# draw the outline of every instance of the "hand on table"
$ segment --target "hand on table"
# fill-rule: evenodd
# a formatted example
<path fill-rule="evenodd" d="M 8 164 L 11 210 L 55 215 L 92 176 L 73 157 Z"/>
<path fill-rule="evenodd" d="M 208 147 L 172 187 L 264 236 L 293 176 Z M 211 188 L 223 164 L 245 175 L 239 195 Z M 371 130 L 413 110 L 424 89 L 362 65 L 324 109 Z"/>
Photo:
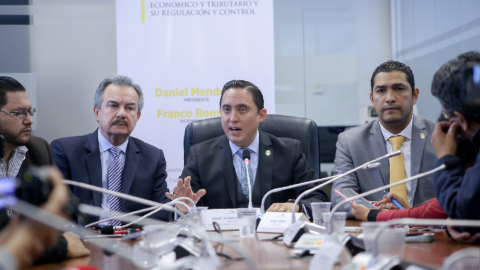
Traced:
<path fill-rule="evenodd" d="M 480 241 L 480 233 L 476 233 L 475 235 L 471 236 L 472 235 L 468 232 L 459 232 L 452 226 L 448 226 L 447 229 L 451 237 L 451 238 L 460 243 L 467 244 L 473 244 L 479 241 Z"/>
<path fill-rule="evenodd" d="M 182 197 L 187 197 L 191 199 L 195 202 L 195 205 L 199 200 L 200 198 L 206 194 L 206 190 L 205 189 L 201 189 L 196 193 L 194 193 L 192 189 L 190 184 L 191 178 L 190 176 L 186 176 L 184 181 L 182 178 L 179 178 L 177 185 L 178 186 L 175 186 L 173 190 L 173 194 L 166 192 L 166 196 L 172 200 Z M 177 207 L 180 211 L 185 212 L 188 210 L 182 205 L 178 204 Z M 188 204 L 191 208 L 193 206 L 190 202 L 185 200 L 184 202 Z"/>
<path fill-rule="evenodd" d="M 67 249 L 68 249 L 67 258 L 76 258 L 80 257 L 89 256 L 90 255 L 90 251 L 84 246 L 79 236 L 71 232 L 65 232 L 63 235 L 67 241 L 68 244 Z"/>
<path fill-rule="evenodd" d="M 293 207 L 294 203 L 288 202 L 286 203 L 275 203 L 270 206 L 267 210 L 267 212 L 292 212 Z M 295 212 L 299 212 L 299 206 L 297 203 L 296 207 Z"/>

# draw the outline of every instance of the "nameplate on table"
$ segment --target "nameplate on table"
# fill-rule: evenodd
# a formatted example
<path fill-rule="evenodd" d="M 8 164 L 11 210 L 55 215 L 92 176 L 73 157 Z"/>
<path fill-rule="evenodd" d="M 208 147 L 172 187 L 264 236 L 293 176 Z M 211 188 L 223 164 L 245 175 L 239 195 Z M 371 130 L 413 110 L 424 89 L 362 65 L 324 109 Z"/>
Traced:
<path fill-rule="evenodd" d="M 221 230 L 239 230 L 239 226 L 237 222 L 237 209 L 207 209 L 207 220 L 205 228 L 208 231 L 214 231 L 213 223 L 214 221 L 220 225 Z M 257 217 L 260 213 L 260 209 L 255 207 Z"/>
<path fill-rule="evenodd" d="M 291 223 L 292 217 L 292 212 L 266 212 L 263 217 L 257 229 L 257 232 L 276 233 L 284 233 L 289 227 Z M 295 221 L 301 220 L 299 221 L 309 222 L 309 219 L 302 213 L 295 213 Z"/>
<path fill-rule="evenodd" d="M 205 228 L 208 231 L 214 231 L 213 223 L 214 221 L 220 225 L 221 230 L 238 230 L 239 228 L 238 224 L 237 223 L 237 213 L 236 209 L 208 209 L 207 212 L 207 220 Z"/>

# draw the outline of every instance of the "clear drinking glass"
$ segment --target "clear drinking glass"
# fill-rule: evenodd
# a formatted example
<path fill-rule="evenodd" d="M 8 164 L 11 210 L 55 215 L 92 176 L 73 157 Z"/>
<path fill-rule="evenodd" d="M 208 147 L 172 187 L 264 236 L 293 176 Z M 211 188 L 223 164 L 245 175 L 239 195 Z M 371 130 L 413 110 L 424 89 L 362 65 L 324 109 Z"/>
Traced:
<path fill-rule="evenodd" d="M 330 212 L 331 202 L 313 202 L 315 203 L 311 203 L 311 206 L 314 223 L 318 225 L 323 225 L 323 213 L 327 213 Z"/>
<path fill-rule="evenodd" d="M 331 235 L 332 239 L 334 239 L 338 242 L 342 242 L 345 232 L 345 228 L 346 212 L 337 212 L 333 213 L 327 212 L 329 213 L 322 213 L 323 217 L 325 226 L 327 230 L 327 233 L 331 231 Z M 332 226 L 330 231 L 329 225 L 330 226 Z M 332 220 L 330 224 L 330 219 Z"/>
<path fill-rule="evenodd" d="M 238 210 L 237 208 L 237 220 L 239 227 L 240 233 L 240 237 L 243 238 L 254 237 L 256 232 L 255 226 L 256 224 L 256 209 L 243 208 L 239 208 Z"/>

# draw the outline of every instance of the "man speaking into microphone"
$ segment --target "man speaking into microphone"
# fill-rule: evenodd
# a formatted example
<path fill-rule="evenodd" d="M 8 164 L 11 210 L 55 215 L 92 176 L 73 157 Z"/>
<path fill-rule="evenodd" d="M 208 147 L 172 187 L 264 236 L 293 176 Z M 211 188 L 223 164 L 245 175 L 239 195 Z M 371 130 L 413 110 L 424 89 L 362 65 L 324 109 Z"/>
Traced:
<path fill-rule="evenodd" d="M 247 81 L 239 80 L 233 80 L 226 83 L 222 90 L 220 101 L 220 108 L 221 122 L 225 135 L 191 146 L 190 154 L 173 194 L 166 193 L 170 199 L 187 196 L 191 198 L 200 205 L 207 206 L 212 209 L 219 208 L 243 208 L 248 206 L 249 200 L 249 191 L 248 178 L 250 180 L 253 207 L 259 207 L 263 196 L 272 189 L 308 181 L 318 178 L 315 171 L 311 168 L 302 152 L 300 142 L 294 139 L 278 138 L 272 135 L 258 130 L 258 126 L 267 116 L 267 111 L 264 107 L 263 95 L 257 86 Z M 295 198 L 304 190 L 313 186 L 303 187 L 281 192 L 271 195 L 271 201 L 266 202 L 267 211 L 291 212 L 294 204 L 288 201 Z M 310 203 L 317 201 L 329 201 L 322 189 L 303 200 L 301 208 L 305 210 L 310 209 Z M 250 153 L 249 162 L 245 163 L 242 157 L 247 148 Z M 302 210 L 297 206 L 296 211 Z"/>

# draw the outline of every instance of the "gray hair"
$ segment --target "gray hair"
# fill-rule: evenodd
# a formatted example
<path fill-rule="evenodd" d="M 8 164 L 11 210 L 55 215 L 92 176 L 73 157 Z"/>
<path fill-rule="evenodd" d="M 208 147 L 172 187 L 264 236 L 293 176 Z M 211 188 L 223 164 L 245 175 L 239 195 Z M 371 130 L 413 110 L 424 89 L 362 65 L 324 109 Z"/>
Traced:
<path fill-rule="evenodd" d="M 118 86 L 125 86 L 134 88 L 139 98 L 138 112 L 141 112 L 144 104 L 144 100 L 143 93 L 139 85 L 133 83 L 130 77 L 119 75 L 113 75 L 103 80 L 98 87 L 95 93 L 94 102 L 94 106 L 100 109 L 104 94 L 105 89 L 112 83 Z"/>

